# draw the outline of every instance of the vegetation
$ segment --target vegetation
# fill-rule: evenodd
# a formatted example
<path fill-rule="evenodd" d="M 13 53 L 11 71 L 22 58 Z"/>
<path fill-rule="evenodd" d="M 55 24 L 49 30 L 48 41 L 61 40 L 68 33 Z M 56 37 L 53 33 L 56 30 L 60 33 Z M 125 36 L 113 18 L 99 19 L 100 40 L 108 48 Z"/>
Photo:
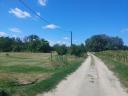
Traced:
<path fill-rule="evenodd" d="M 86 52 L 85 45 L 84 44 L 78 45 L 73 44 L 71 47 L 67 47 L 66 45 L 61 45 L 57 44 L 53 46 L 54 50 L 55 51 L 59 54 L 57 55 L 62 55 L 69 54 L 74 55 L 78 57 L 83 57 Z"/>
<path fill-rule="evenodd" d="M 81 63 L 84 59 L 85 58 L 80 58 L 73 56 L 67 55 L 63 56 L 59 56 L 55 53 L 53 53 L 53 60 L 51 63 L 50 53 L 0 53 L 0 90 L 6 94 L 7 92 L 9 95 L 16 96 L 34 96 L 37 94 L 41 92 L 47 91 L 55 87 L 56 85 L 57 84 L 69 74 L 76 70 L 81 64 Z"/>
<path fill-rule="evenodd" d="M 37 36 L 35 35 L 31 35 L 29 36 L 24 38 L 24 40 L 22 40 L 19 38 L 2 37 L 0 37 L 0 52 L 25 52 L 23 51 L 27 52 L 25 51 L 30 52 L 50 52 L 51 50 L 51 46 L 50 48 L 49 42 L 43 39 L 41 39 Z"/>
<path fill-rule="evenodd" d="M 116 73 L 116 74 L 120 79 L 123 84 L 128 88 L 128 51 L 106 51 L 102 52 L 99 52 L 95 54 L 100 57 L 110 69 Z"/>
<path fill-rule="evenodd" d="M 59 55 L 63 55 L 67 54 L 68 49 L 67 49 L 66 45 L 62 44 L 64 45 L 55 44 L 57 45 L 54 45 L 54 49 L 58 54 Z"/>
<path fill-rule="evenodd" d="M 120 50 L 125 48 L 123 47 L 127 48 L 128 47 L 124 46 L 123 40 L 121 38 L 117 37 L 110 37 L 106 35 L 96 35 L 94 36 L 93 36 L 90 38 L 86 40 L 86 50 L 89 51 L 96 52 L 108 50 Z"/>
<path fill-rule="evenodd" d="M 85 56 L 83 55 L 87 52 L 86 51 L 84 44 L 78 45 L 73 44 L 70 49 L 71 56 L 72 55 L 74 55 L 80 57 Z"/>
<path fill-rule="evenodd" d="M 53 47 L 49 45 L 49 42 L 45 40 L 40 38 L 36 35 L 31 35 L 26 37 L 22 40 L 19 38 L 2 37 L 0 37 L 0 52 L 39 52 L 48 53 L 52 51 L 55 51 L 59 54 L 57 55 L 62 55 L 69 54 L 74 55 L 79 57 L 84 55 L 86 51 L 85 49 L 85 45 L 84 44 L 78 45 L 74 45 L 76 44 L 72 45 L 72 47 L 71 48 L 66 46 L 66 45 L 55 44 Z"/>
<path fill-rule="evenodd" d="M 48 41 L 42 39 L 35 35 L 31 35 L 26 37 L 22 40 L 20 38 L 0 37 L 0 90 L 0 95 L 3 94 L 7 95 L 6 92 L 10 95 L 17 96 L 34 96 L 38 93 L 48 91 L 55 87 L 57 84 L 69 74 L 76 70 L 80 65 L 86 55 L 85 55 L 87 51 L 91 51 L 98 52 L 96 55 L 100 57 L 105 61 L 109 68 L 115 71 L 121 79 L 124 84 L 128 86 L 128 77 L 127 79 L 128 71 L 128 51 L 116 51 L 120 49 L 127 50 L 128 46 L 124 46 L 122 39 L 118 37 L 111 37 L 104 35 L 96 35 L 86 40 L 86 44 L 76 45 L 74 44 L 70 47 L 63 45 L 56 44 L 52 47 L 50 46 Z M 115 51 L 105 51 L 103 50 L 117 50 Z M 19 53 L 14 53 L 16 52 L 21 52 Z M 103 52 L 99 52 L 100 51 L 104 51 Z"/>

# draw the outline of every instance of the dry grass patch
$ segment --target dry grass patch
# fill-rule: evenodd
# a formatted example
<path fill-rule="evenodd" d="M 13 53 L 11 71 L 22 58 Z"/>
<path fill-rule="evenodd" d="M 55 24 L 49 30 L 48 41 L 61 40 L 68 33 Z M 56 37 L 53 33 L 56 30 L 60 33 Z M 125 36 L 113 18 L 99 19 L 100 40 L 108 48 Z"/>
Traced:
<path fill-rule="evenodd" d="M 14 81 L 19 85 L 17 86 L 21 86 L 22 84 L 22 86 L 27 85 L 34 83 L 36 83 L 40 81 L 50 77 L 51 75 L 51 73 L 47 73 L 35 74 L 36 73 L 30 74 L 16 73 L 0 73 L 0 81 L 6 80 L 5 81 L 9 80 Z"/>

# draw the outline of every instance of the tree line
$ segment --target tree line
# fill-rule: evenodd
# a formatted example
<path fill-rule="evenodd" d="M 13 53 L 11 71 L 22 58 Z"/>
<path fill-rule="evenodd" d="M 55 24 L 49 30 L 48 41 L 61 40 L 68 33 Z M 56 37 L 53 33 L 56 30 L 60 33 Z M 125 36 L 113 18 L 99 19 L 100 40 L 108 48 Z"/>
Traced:
<path fill-rule="evenodd" d="M 0 37 L 0 52 L 41 52 L 48 53 L 52 51 L 56 51 L 59 55 L 72 54 L 70 55 L 80 56 L 84 56 L 84 53 L 88 52 L 86 51 L 96 52 L 108 50 L 128 50 L 128 47 L 124 45 L 124 43 L 122 39 L 118 37 L 112 37 L 102 34 L 100 35 L 95 35 L 85 41 L 85 44 L 75 45 L 74 43 L 73 45 L 69 47 L 65 45 L 55 44 L 54 46 L 50 46 L 49 42 L 47 40 L 40 38 L 36 35 L 32 35 L 25 37 L 22 39 L 18 38 L 4 37 Z"/>
<path fill-rule="evenodd" d="M 40 39 L 37 35 L 31 35 L 26 37 L 22 40 L 19 38 L 2 37 L 0 37 L 0 52 L 50 52 L 51 50 L 51 48 L 48 41 L 44 39 Z"/>
<path fill-rule="evenodd" d="M 85 41 L 86 46 L 86 50 L 89 51 L 96 52 L 108 50 L 128 50 L 128 46 L 125 46 L 123 40 L 121 38 L 117 37 L 111 37 L 104 34 L 100 34 L 102 35 L 95 35 Z"/>
<path fill-rule="evenodd" d="M 85 52 L 85 48 L 84 44 L 78 45 L 72 45 L 72 47 L 69 47 L 64 44 L 63 45 L 57 44 L 53 45 L 55 46 L 50 46 L 49 42 L 47 40 L 40 38 L 36 35 L 32 35 L 25 37 L 22 39 L 18 38 L 4 37 L 0 37 L 0 52 L 37 52 L 50 53 L 51 51 L 55 51 L 59 54 L 57 55 L 61 55 L 70 54 L 78 56 L 83 56 Z"/>

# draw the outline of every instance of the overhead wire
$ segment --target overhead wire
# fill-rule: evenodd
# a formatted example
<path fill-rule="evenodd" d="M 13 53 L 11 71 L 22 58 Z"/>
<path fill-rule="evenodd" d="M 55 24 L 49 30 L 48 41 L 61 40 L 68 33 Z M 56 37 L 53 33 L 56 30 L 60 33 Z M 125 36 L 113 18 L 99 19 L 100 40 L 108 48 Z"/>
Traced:
<path fill-rule="evenodd" d="M 20 4 L 21 3 L 34 14 L 38 17 L 44 22 L 48 24 L 53 24 L 41 16 L 32 8 L 24 1 L 26 0 L 19 0 Z M 71 31 L 67 31 L 63 29 L 60 27 L 58 28 L 57 29 L 57 30 L 65 32 L 69 32 Z"/>

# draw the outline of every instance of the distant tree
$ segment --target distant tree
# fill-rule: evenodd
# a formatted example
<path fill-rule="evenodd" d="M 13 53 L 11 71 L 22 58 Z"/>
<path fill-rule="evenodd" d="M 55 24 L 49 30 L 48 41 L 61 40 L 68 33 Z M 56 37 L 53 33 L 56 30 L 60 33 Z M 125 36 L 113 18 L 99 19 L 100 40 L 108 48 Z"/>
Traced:
<path fill-rule="evenodd" d="M 54 50 L 59 54 L 57 55 L 63 55 L 67 54 L 67 49 L 66 45 L 62 44 L 64 45 L 62 45 L 57 44 L 53 46 Z"/>
<path fill-rule="evenodd" d="M 0 51 L 3 52 L 7 52 L 12 51 L 12 46 L 13 40 L 11 38 L 7 37 L 0 37 Z"/>
<path fill-rule="evenodd" d="M 51 52 L 51 48 L 48 41 L 47 41 L 43 39 L 42 38 L 41 43 L 38 47 L 40 52 L 48 53 Z"/>
<path fill-rule="evenodd" d="M 128 46 L 124 45 L 123 48 L 123 50 L 128 50 Z"/>
<path fill-rule="evenodd" d="M 112 48 L 110 49 L 114 50 L 118 50 L 123 48 L 124 44 L 122 39 L 118 37 L 111 37 L 110 40 L 110 42 L 109 42 Z"/>
<path fill-rule="evenodd" d="M 41 39 L 36 35 L 31 35 L 26 37 L 25 36 L 24 40 L 22 40 L 19 38 L 2 37 L 0 37 L 0 52 L 11 52 L 9 51 L 16 52 L 26 51 L 29 52 L 27 51 L 32 52 L 50 52 L 51 50 L 51 46 L 50 48 L 49 42 L 43 39 Z"/>
<path fill-rule="evenodd" d="M 12 47 L 12 51 L 16 52 L 20 52 L 23 51 L 23 43 L 21 39 L 19 38 L 12 38 L 13 40 Z"/>
<path fill-rule="evenodd" d="M 80 57 L 84 55 L 86 51 L 85 48 L 84 44 L 79 45 L 75 45 L 75 44 L 71 46 L 70 51 L 71 55 L 74 55 Z"/>
<path fill-rule="evenodd" d="M 40 39 L 38 36 L 34 35 L 31 35 L 25 38 L 26 43 L 25 41 L 26 44 L 25 44 L 28 51 L 34 52 L 38 52 L 38 48 L 40 44 L 41 44 Z"/>
<path fill-rule="evenodd" d="M 93 52 L 108 50 L 118 50 L 123 48 L 123 40 L 121 38 L 117 37 L 110 37 L 106 35 L 102 34 L 104 35 L 97 35 L 90 37 L 92 38 L 87 39 L 85 43 L 86 43 L 86 49 L 89 51 L 95 51 Z"/>

